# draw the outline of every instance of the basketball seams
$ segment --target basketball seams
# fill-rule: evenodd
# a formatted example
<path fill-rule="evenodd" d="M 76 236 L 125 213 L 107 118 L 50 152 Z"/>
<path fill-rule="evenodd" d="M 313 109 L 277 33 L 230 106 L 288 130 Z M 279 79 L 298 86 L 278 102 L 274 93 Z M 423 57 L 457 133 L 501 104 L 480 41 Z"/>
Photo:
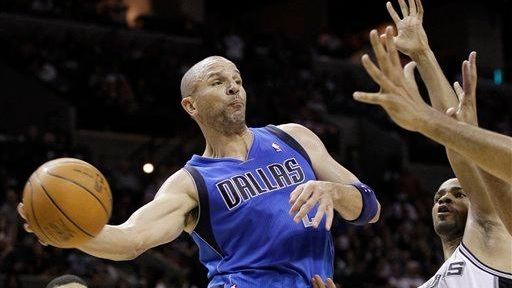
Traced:
<path fill-rule="evenodd" d="M 69 217 L 57 204 L 47 191 L 42 182 L 39 178 L 36 171 L 35 175 L 35 179 L 39 182 L 39 184 L 44 192 L 44 193 L 49 199 L 52 203 L 63 216 L 71 223 L 77 228 L 89 237 L 94 238 L 95 236 L 86 231 L 80 226 L 77 224 L 71 219 Z"/>
<path fill-rule="evenodd" d="M 49 242 L 50 238 L 44 231 L 39 223 L 39 222 L 36 215 L 33 202 L 33 193 L 32 180 L 31 182 L 29 178 L 28 183 L 30 187 L 30 199 L 31 213 L 39 231 L 40 231 Z M 43 240 L 45 240 L 44 238 Z M 34 176 L 35 178 L 35 175 Z"/>
<path fill-rule="evenodd" d="M 87 188 L 81 184 L 71 179 L 66 178 L 60 175 L 54 174 L 47 170 L 44 172 L 49 175 L 56 178 L 64 180 L 78 186 L 79 187 L 83 189 L 95 198 L 100 204 L 107 216 L 107 219 L 110 218 L 110 214 L 108 211 L 107 206 L 106 208 L 104 204 L 100 199 L 100 198 Z"/>

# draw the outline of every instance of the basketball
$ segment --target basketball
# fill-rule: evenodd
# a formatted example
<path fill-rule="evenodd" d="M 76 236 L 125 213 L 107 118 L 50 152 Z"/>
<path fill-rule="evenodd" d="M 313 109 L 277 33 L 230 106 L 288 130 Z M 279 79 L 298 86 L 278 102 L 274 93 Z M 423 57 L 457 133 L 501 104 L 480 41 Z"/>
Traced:
<path fill-rule="evenodd" d="M 72 248 L 80 245 L 96 236 L 106 224 L 110 218 L 112 206 L 112 199 L 110 187 L 101 172 L 87 162 L 72 158 L 61 158 L 47 162 L 41 166 L 31 175 L 24 188 L 23 197 L 24 211 L 31 230 L 43 241 L 53 246 L 64 248 Z"/>

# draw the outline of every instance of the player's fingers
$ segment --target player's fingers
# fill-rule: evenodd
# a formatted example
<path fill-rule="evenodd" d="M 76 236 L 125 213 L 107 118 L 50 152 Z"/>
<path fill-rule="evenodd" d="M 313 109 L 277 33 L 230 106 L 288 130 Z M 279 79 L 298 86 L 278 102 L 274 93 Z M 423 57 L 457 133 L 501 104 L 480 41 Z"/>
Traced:
<path fill-rule="evenodd" d="M 23 203 L 19 203 L 17 206 L 17 210 L 20 216 L 25 220 L 26 220 L 25 212 L 24 211 L 24 207 Z"/>
<path fill-rule="evenodd" d="M 307 183 L 302 190 L 302 192 L 300 193 L 290 209 L 289 213 L 292 214 L 298 211 L 302 207 L 304 203 L 308 201 L 313 191 L 313 189 L 311 185 L 307 185 Z"/>
<path fill-rule="evenodd" d="M 408 8 L 404 0 L 398 0 L 401 10 L 402 14 L 403 19 L 404 18 L 410 15 L 409 14 Z"/>
<path fill-rule="evenodd" d="M 300 208 L 297 213 L 294 217 L 294 221 L 298 223 L 304 216 L 306 216 L 309 211 L 315 206 L 319 199 L 319 198 L 320 197 L 315 194 L 313 194 L 304 204 L 300 206 Z"/>
<path fill-rule="evenodd" d="M 461 102 L 464 96 L 464 92 L 463 89 L 458 81 L 454 82 L 453 86 L 459 101 L 459 103 Z"/>
<path fill-rule="evenodd" d="M 290 195 L 290 199 L 289 202 L 290 204 L 295 202 L 297 198 L 300 194 L 304 188 L 305 184 L 300 184 L 302 185 L 299 185 L 294 189 Z"/>
<path fill-rule="evenodd" d="M 386 97 L 386 95 L 381 93 L 374 93 L 360 92 L 358 91 L 353 93 L 353 98 L 357 101 L 369 104 L 380 105 L 382 106 L 385 100 L 384 97 Z"/>
<path fill-rule="evenodd" d="M 331 229 L 334 216 L 333 206 L 332 205 L 328 205 L 326 208 L 326 222 L 325 227 L 327 231 L 331 231 L 329 230 Z"/>
<path fill-rule="evenodd" d="M 386 49 L 393 68 L 397 68 L 400 67 L 401 69 L 401 65 L 399 56 L 398 52 L 396 48 L 396 45 L 393 40 L 394 34 L 394 30 L 392 26 L 387 26 L 385 31 L 386 33 L 386 38 L 385 36 L 386 42 Z"/>
<path fill-rule="evenodd" d="M 416 67 L 416 62 L 412 61 L 408 63 L 407 63 L 404 68 L 404 76 L 407 87 L 408 93 L 407 93 L 413 100 L 418 101 L 423 101 L 419 93 L 419 90 L 416 82 L 415 79 L 414 71 Z"/>
<path fill-rule="evenodd" d="M 455 107 L 451 107 L 447 109 L 445 113 L 446 115 L 450 117 L 454 117 L 457 110 Z"/>
<path fill-rule="evenodd" d="M 317 211 L 313 219 L 312 220 L 312 224 L 315 229 L 318 228 L 320 222 L 325 214 L 327 205 L 321 202 L 320 205 L 318 205 Z"/>
<path fill-rule="evenodd" d="M 422 19 L 424 12 L 423 6 L 421 0 L 416 0 L 417 12 L 418 17 L 421 19 Z"/>
<path fill-rule="evenodd" d="M 327 278 L 326 284 L 327 282 L 327 288 L 336 288 L 336 286 L 332 279 L 331 278 Z"/>
<path fill-rule="evenodd" d="M 316 278 L 314 276 L 311 280 L 312 286 L 314 288 L 322 288 L 319 284 Z"/>
<path fill-rule="evenodd" d="M 33 230 L 31 230 L 29 225 L 26 223 L 23 225 L 25 231 L 31 233 L 33 233 Z"/>
<path fill-rule="evenodd" d="M 370 32 L 370 41 L 376 57 L 378 65 L 379 65 L 381 71 L 382 71 L 387 75 L 389 72 L 391 67 L 391 63 L 387 55 L 387 53 L 378 34 L 376 30 L 375 29 Z"/>
<path fill-rule="evenodd" d="M 383 89 L 386 91 L 391 91 L 397 93 L 396 91 L 396 87 L 382 71 L 378 69 L 376 65 L 372 62 L 367 54 L 366 54 L 362 56 L 362 62 L 363 66 L 372 79 Z"/>
<path fill-rule="evenodd" d="M 409 15 L 415 16 L 417 13 L 416 5 L 415 0 L 410 0 L 408 1 L 409 5 Z"/>
<path fill-rule="evenodd" d="M 400 21 L 401 20 L 398 14 L 394 8 L 391 2 L 388 1 L 386 4 L 386 9 L 387 7 L 388 12 L 390 15 L 396 26 L 398 26 L 398 24 Z"/>
<path fill-rule="evenodd" d="M 325 286 L 322 279 L 319 275 L 316 274 L 313 278 L 315 283 L 317 286 L 317 287 L 321 288 L 325 288 Z"/>
<path fill-rule="evenodd" d="M 469 56 L 470 69 L 471 75 L 471 76 L 475 77 L 474 82 L 475 82 L 474 84 L 476 85 L 477 70 L 476 63 L 477 52 L 473 51 L 472 51 Z"/>
<path fill-rule="evenodd" d="M 470 88 L 471 78 L 469 68 L 469 61 L 465 60 L 464 60 L 462 64 L 462 72 L 463 84 L 462 82 L 463 89 L 465 93 L 470 93 Z"/>

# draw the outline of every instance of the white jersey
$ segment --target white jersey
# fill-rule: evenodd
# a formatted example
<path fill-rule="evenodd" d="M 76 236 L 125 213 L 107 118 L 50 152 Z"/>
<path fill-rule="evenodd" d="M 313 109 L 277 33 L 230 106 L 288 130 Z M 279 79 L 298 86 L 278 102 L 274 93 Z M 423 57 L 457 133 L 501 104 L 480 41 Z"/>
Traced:
<path fill-rule="evenodd" d="M 461 243 L 449 259 L 447 259 L 433 277 L 419 288 L 506 288 L 512 288 L 512 274 L 503 272 L 493 269 L 482 263 Z"/>

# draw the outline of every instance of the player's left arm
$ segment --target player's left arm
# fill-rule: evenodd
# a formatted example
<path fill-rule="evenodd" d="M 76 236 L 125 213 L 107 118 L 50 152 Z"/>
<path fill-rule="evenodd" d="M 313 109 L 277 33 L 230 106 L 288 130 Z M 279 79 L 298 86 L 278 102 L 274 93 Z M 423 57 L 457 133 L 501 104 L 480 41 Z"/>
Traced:
<path fill-rule="evenodd" d="M 327 217 L 326 225 L 326 229 L 329 230 L 331 226 L 333 217 L 333 209 L 337 211 L 344 219 L 357 225 L 362 225 L 375 222 L 379 219 L 380 211 L 380 205 L 371 188 L 360 182 L 358 178 L 332 158 L 322 142 L 317 135 L 307 128 L 298 124 L 286 124 L 278 126 L 296 140 L 304 149 L 310 158 L 312 166 L 318 180 L 316 181 L 309 181 L 296 187 L 290 196 L 290 203 L 292 206 L 289 212 L 293 215 L 296 222 L 300 221 L 313 207 L 318 204 L 317 212 L 314 218 L 312 219 L 313 227 L 317 228 L 324 215 Z"/>

